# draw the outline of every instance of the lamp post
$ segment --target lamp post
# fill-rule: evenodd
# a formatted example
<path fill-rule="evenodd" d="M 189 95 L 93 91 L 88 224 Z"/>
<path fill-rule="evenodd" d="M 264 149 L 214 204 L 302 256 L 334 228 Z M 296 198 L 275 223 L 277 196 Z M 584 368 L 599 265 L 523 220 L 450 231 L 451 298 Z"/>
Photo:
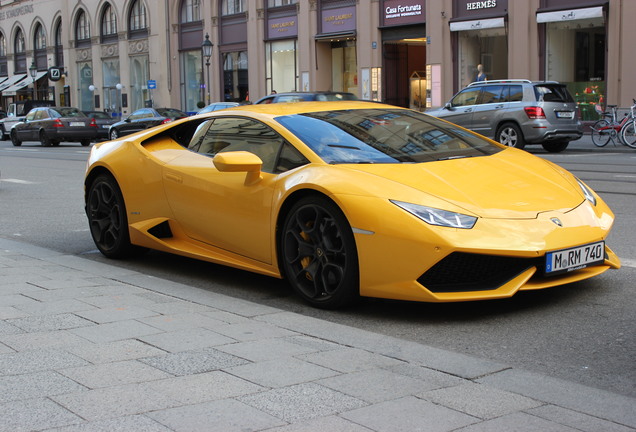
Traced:
<path fill-rule="evenodd" d="M 36 85 L 35 80 L 37 73 L 37 68 L 34 61 L 32 61 L 32 63 L 30 67 L 29 68 L 29 72 L 32 79 L 33 91 L 33 100 L 37 99 L 36 90 Z"/>
<path fill-rule="evenodd" d="M 122 90 L 124 87 L 121 83 L 117 83 L 116 86 L 115 86 L 118 91 L 119 107 L 119 112 L 120 122 L 123 117 L 123 106 Z"/>
<path fill-rule="evenodd" d="M 210 99 L 210 73 L 209 75 L 210 58 L 212 54 L 213 44 L 209 39 L 209 34 L 206 32 L 205 39 L 202 44 L 202 53 L 206 60 L 207 88 L 207 104 L 210 104 L 211 100 Z"/>

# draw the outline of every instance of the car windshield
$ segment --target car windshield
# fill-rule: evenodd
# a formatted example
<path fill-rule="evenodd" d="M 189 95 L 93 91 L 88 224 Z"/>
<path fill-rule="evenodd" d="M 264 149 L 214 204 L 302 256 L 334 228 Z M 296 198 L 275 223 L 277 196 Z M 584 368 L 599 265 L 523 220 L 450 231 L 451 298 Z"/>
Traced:
<path fill-rule="evenodd" d="M 157 111 L 160 115 L 165 117 L 172 118 L 187 117 L 187 114 L 181 111 L 175 109 L 167 108 L 158 108 Z"/>
<path fill-rule="evenodd" d="M 481 137 L 426 115 L 414 111 L 395 109 L 365 109 L 307 113 L 277 117 L 277 121 L 293 133 L 327 163 L 410 163 L 488 155 L 496 153 L 502 150 Z"/>

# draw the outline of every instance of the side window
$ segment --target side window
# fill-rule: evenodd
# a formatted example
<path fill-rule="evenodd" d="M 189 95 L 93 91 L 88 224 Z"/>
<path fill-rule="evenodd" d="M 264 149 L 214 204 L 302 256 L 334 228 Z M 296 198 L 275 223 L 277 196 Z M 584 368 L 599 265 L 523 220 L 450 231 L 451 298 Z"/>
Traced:
<path fill-rule="evenodd" d="M 287 171 L 309 163 L 309 161 L 295 148 L 286 141 L 280 154 L 276 168 L 276 172 L 278 173 Z"/>
<path fill-rule="evenodd" d="M 494 86 L 483 86 L 479 102 L 481 104 L 498 103 L 503 101 L 506 99 L 501 97 L 502 91 L 503 86 L 496 85 Z"/>
<path fill-rule="evenodd" d="M 477 104 L 478 97 L 481 91 L 481 87 L 470 87 L 472 88 L 466 89 L 458 94 L 452 99 L 451 104 L 454 107 L 458 107 Z"/>
<path fill-rule="evenodd" d="M 214 121 L 213 119 L 206 122 L 202 122 L 196 129 L 187 147 L 190 151 L 199 152 L 200 147 L 206 135 L 208 129 Z M 207 151 L 203 151 L 203 153 L 207 153 Z"/>
<path fill-rule="evenodd" d="M 35 120 L 42 120 L 48 118 L 48 115 L 47 110 L 43 109 L 41 110 L 36 111 Z"/>
<path fill-rule="evenodd" d="M 262 171 L 272 173 L 276 172 L 276 162 L 280 149 L 285 141 L 281 136 L 265 124 L 250 119 L 235 117 L 217 117 L 207 130 L 198 148 L 198 152 L 213 156 L 220 152 L 239 151 L 248 151 L 258 156 L 263 162 Z"/>
<path fill-rule="evenodd" d="M 37 113 L 37 111 L 30 111 L 26 116 L 26 120 L 29 121 L 30 121 L 34 120 Z"/>
<path fill-rule="evenodd" d="M 523 99 L 523 87 L 520 85 L 510 85 L 509 88 L 510 93 L 509 97 L 509 101 L 512 102 L 521 102 Z"/>

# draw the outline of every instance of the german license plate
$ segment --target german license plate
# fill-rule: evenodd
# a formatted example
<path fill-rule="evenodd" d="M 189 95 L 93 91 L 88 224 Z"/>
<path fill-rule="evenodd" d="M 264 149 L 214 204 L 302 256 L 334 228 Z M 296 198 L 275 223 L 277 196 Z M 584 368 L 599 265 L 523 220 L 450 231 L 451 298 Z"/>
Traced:
<path fill-rule="evenodd" d="M 556 117 L 559 118 L 573 119 L 574 117 L 574 112 L 570 111 L 557 111 L 556 113 Z"/>
<path fill-rule="evenodd" d="M 83 126 L 81 127 L 85 126 L 85 122 L 70 122 L 70 126 L 72 127 Z"/>
<path fill-rule="evenodd" d="M 107 129 L 111 126 L 108 125 L 102 125 L 102 128 Z"/>
<path fill-rule="evenodd" d="M 546 255 L 545 274 L 555 274 L 564 272 L 568 272 L 603 263 L 604 261 L 604 242 L 601 241 L 572 248 L 549 252 Z"/>

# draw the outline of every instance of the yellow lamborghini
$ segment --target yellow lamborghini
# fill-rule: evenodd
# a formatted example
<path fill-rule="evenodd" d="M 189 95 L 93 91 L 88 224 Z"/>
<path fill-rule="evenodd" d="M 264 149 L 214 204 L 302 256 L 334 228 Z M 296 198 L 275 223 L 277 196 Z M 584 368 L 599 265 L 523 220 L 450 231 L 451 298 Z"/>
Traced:
<path fill-rule="evenodd" d="M 546 288 L 582 280 L 620 266 L 620 261 L 605 243 L 615 215 L 594 191 L 561 167 L 518 149 L 504 147 L 459 127 L 412 110 L 368 102 L 305 102 L 301 103 L 245 106 L 194 116 L 94 146 L 88 161 L 85 180 L 85 203 L 91 234 L 98 248 L 106 257 L 121 258 L 150 248 L 286 279 L 302 298 L 317 307 L 336 308 L 363 296 L 436 302 L 506 298 L 519 291 Z"/>

